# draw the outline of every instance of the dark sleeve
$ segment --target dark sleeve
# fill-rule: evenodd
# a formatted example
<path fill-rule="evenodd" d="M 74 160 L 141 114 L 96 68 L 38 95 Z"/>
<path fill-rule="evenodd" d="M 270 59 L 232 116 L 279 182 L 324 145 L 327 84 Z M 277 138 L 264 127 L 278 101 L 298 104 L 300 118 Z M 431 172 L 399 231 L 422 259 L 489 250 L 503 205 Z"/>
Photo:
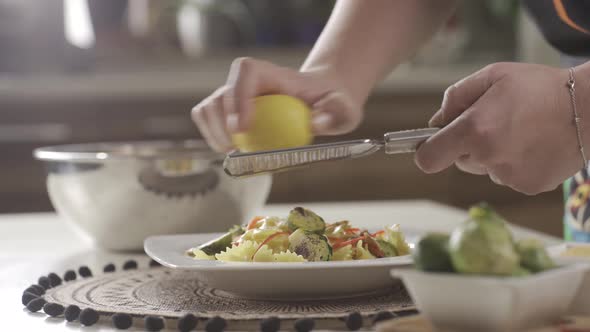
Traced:
<path fill-rule="evenodd" d="M 523 0 L 523 4 L 531 14 L 547 41 L 554 47 L 563 53 L 574 56 L 590 56 L 590 1 L 586 0 Z"/>

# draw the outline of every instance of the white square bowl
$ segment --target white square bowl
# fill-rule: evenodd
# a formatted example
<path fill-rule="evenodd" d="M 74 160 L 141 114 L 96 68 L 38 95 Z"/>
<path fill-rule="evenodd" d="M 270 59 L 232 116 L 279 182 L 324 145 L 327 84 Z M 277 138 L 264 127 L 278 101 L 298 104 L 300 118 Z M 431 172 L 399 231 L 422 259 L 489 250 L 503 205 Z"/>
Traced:
<path fill-rule="evenodd" d="M 586 272 L 590 267 L 586 265 L 571 265 L 525 277 L 501 277 L 473 276 L 444 273 L 423 272 L 411 269 L 399 269 L 392 271 L 392 275 L 402 279 L 420 312 L 438 329 L 457 331 L 507 331 L 544 325 L 557 320 L 567 312 Z"/>
<path fill-rule="evenodd" d="M 573 247 L 590 247 L 590 243 L 579 243 L 569 242 L 553 246 L 548 248 L 548 252 L 555 262 L 560 265 L 581 264 L 590 264 L 590 257 L 579 257 L 563 256 L 564 252 Z M 590 315 L 590 269 L 585 275 L 578 290 L 569 310 L 569 313 L 573 315 Z"/>

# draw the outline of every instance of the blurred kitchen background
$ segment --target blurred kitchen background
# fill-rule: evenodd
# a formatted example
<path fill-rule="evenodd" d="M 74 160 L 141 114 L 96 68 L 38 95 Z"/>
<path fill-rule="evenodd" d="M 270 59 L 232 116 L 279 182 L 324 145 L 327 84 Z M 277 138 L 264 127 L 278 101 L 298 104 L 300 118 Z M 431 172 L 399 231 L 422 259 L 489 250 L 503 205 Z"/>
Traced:
<path fill-rule="evenodd" d="M 0 213 L 53 210 L 46 193 L 43 165 L 32 158 L 32 150 L 40 146 L 82 142 L 194 138 L 200 135 L 190 119 L 190 108 L 224 82 L 231 59 L 240 56 L 253 56 L 296 68 L 300 65 L 328 18 L 334 1 L 286 0 L 0 0 Z M 446 87 L 487 64 L 496 61 L 521 61 L 554 64 L 558 62 L 557 54 L 546 45 L 516 0 L 478 0 L 464 2 L 436 37 L 407 63 L 401 66 L 376 88 L 367 105 L 366 119 L 357 131 L 339 139 L 378 137 L 387 131 L 423 127 L 439 106 Z M 493 184 L 487 178 L 464 174 L 454 168 L 437 175 L 424 175 L 414 166 L 411 155 L 390 157 L 378 154 L 366 159 L 322 165 L 276 176 L 269 202 L 343 201 L 426 198 L 461 207 L 483 200 L 490 202 L 511 221 L 555 235 L 561 235 L 562 199 L 559 190 L 530 198 Z M 320 142 L 339 138 L 319 138 Z"/>

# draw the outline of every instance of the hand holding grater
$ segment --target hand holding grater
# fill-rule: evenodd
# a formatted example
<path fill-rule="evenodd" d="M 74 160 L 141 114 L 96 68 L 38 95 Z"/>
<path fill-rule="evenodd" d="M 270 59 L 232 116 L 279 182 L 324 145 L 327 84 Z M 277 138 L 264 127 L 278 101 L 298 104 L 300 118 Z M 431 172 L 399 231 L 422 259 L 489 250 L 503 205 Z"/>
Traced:
<path fill-rule="evenodd" d="M 302 147 L 245 153 L 235 152 L 228 154 L 223 163 L 224 171 L 232 177 L 243 177 L 262 173 L 275 172 L 319 162 L 337 160 L 358 158 L 370 155 L 385 146 L 385 154 L 394 154 L 415 152 L 419 144 L 437 132 L 439 128 L 425 128 L 419 129 L 391 132 L 386 133 L 383 139 L 363 139 L 321 144 L 311 145 Z"/>

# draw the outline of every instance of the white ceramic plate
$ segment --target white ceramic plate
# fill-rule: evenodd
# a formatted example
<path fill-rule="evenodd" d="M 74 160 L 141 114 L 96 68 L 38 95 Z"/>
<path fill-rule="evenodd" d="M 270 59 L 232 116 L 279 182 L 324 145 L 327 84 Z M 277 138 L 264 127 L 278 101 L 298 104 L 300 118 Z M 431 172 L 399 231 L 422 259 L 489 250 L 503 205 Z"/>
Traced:
<path fill-rule="evenodd" d="M 171 235 L 148 237 L 144 243 L 144 249 L 147 254 L 162 265 L 175 269 L 188 270 L 194 272 L 199 279 L 211 287 L 229 292 L 239 296 L 260 299 L 309 299 L 343 297 L 360 294 L 382 291 L 393 286 L 396 281 L 391 278 L 389 271 L 393 268 L 412 265 L 412 260 L 409 255 L 397 257 L 351 261 L 288 263 L 222 262 L 218 261 L 196 260 L 186 255 L 186 251 L 220 235 L 219 232 L 209 234 Z M 409 243 L 418 235 L 404 231 Z"/>
<path fill-rule="evenodd" d="M 567 313 L 585 274 L 588 269 L 588 265 L 570 265 L 526 277 L 500 277 L 460 275 L 447 273 L 436 273 L 405 269 L 399 269 L 391 273 L 395 276 L 400 277 L 408 289 L 420 312 L 428 318 L 434 326 L 441 330 L 460 331 L 511 331 L 529 327 L 540 326 L 558 319 Z"/>

